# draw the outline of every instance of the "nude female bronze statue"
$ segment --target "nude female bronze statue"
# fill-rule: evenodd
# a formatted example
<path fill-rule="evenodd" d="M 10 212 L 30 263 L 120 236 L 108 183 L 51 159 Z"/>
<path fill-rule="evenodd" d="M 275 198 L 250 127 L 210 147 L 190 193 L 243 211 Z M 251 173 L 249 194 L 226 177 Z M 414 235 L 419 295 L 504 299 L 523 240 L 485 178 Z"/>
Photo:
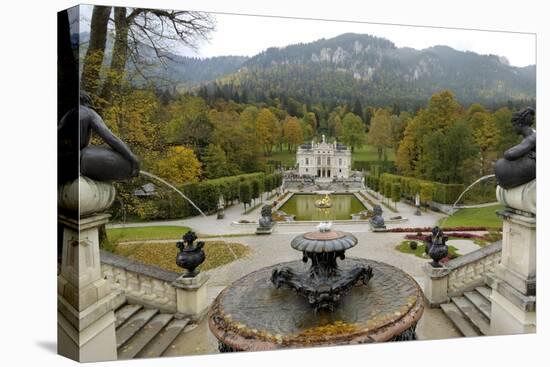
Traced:
<path fill-rule="evenodd" d="M 508 149 L 504 154 L 504 158 L 499 159 L 495 165 L 495 175 L 499 186 L 505 189 L 510 189 L 528 183 L 536 178 L 536 131 L 530 126 L 534 123 L 535 111 L 532 107 L 528 107 L 516 113 L 515 113 L 512 119 L 512 123 L 516 132 L 524 137 L 521 143 Z"/>
<path fill-rule="evenodd" d="M 136 157 L 122 140 L 115 136 L 106 125 L 101 117 L 91 106 L 91 100 L 85 92 L 80 93 L 80 106 L 70 110 L 63 116 L 58 125 L 59 150 L 58 148 L 60 171 L 67 172 L 60 178 L 61 184 L 78 178 L 78 172 L 71 170 L 61 170 L 62 165 L 70 165 L 67 167 L 75 167 L 79 163 L 81 175 L 97 181 L 117 181 L 137 176 L 139 172 L 139 163 Z M 96 133 L 108 146 L 91 146 L 92 133 Z M 79 138 L 75 139 L 75 130 L 79 130 Z"/>

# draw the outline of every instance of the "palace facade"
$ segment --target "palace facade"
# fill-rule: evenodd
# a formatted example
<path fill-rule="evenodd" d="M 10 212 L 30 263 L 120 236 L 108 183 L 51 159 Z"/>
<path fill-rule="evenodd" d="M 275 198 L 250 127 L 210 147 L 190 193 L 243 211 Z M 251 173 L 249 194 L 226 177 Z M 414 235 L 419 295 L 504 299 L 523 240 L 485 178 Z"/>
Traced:
<path fill-rule="evenodd" d="M 301 175 L 307 175 L 319 178 L 349 178 L 351 171 L 351 151 L 344 145 L 336 142 L 332 143 L 327 143 L 323 134 L 322 142 L 316 143 L 313 142 L 301 145 L 296 154 L 296 160 L 298 167 L 298 173 Z"/>

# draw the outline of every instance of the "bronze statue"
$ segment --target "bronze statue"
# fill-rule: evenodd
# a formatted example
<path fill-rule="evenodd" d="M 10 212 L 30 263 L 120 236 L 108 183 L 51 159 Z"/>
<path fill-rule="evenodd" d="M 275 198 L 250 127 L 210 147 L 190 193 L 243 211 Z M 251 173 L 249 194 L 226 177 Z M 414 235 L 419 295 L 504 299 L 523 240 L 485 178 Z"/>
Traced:
<path fill-rule="evenodd" d="M 373 214 L 373 216 L 369 221 L 373 228 L 380 229 L 386 229 L 385 222 L 382 216 L 383 212 L 382 207 L 379 205 L 374 205 L 372 210 Z"/>
<path fill-rule="evenodd" d="M 522 135 L 524 138 L 522 142 L 508 149 L 504 154 L 504 158 L 499 159 L 495 165 L 495 175 L 499 185 L 505 189 L 510 189 L 528 183 L 536 178 L 536 131 L 530 126 L 533 124 L 535 116 L 535 109 L 528 107 L 516 113 L 515 113 L 512 119 L 512 123 L 517 133 Z"/>
<path fill-rule="evenodd" d="M 80 106 L 70 110 L 63 116 L 58 125 L 58 136 L 59 142 L 58 157 L 60 166 L 71 167 L 80 167 L 80 174 L 97 181 L 117 181 L 139 175 L 139 163 L 136 157 L 130 150 L 125 143 L 113 134 L 106 125 L 101 117 L 91 106 L 91 98 L 84 92 L 80 93 Z M 76 179 L 79 173 L 72 170 L 59 170 L 67 173 L 60 177 L 60 184 Z M 109 146 L 90 146 L 93 131 Z M 75 130 L 79 130 L 79 138 L 75 139 Z"/>
<path fill-rule="evenodd" d="M 270 228 L 273 226 L 272 213 L 272 206 L 268 204 L 267 204 L 262 207 L 261 212 L 261 217 L 259 220 L 259 224 L 260 228 Z"/>

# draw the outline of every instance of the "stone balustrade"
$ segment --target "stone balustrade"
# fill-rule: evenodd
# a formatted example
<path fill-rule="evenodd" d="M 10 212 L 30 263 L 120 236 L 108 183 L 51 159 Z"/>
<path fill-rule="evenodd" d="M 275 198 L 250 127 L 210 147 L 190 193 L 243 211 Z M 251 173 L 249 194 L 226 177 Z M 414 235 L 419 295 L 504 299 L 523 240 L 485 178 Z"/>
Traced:
<path fill-rule="evenodd" d="M 172 284 L 181 274 L 169 271 L 154 266 L 148 265 L 117 255 L 104 251 L 100 251 L 102 276 L 111 283 L 113 289 L 122 291 L 126 298 L 121 301 L 127 301 L 158 309 L 164 312 L 173 313 L 177 312 L 176 288 Z"/>
<path fill-rule="evenodd" d="M 450 297 L 456 296 L 483 284 L 484 284 L 486 275 L 494 271 L 501 258 L 502 248 L 502 242 L 498 241 L 450 261 L 440 268 L 434 268 L 428 262 L 424 265 L 423 269 L 428 277 L 424 292 L 428 302 L 431 307 L 435 307 L 441 304 L 449 301 Z"/>

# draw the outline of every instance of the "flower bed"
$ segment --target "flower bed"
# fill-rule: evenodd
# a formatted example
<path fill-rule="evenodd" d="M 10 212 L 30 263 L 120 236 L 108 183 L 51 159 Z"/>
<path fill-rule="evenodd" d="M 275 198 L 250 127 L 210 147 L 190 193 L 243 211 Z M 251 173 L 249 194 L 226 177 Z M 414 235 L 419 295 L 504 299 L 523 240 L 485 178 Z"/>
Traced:
<path fill-rule="evenodd" d="M 489 243 L 495 242 L 502 238 L 501 234 L 497 232 L 492 232 L 486 233 L 482 235 L 469 233 L 455 232 L 445 232 L 445 235 L 451 238 L 473 239 L 476 244 L 483 246 Z M 404 239 L 411 240 L 428 241 L 430 235 L 424 235 L 420 233 L 414 234 L 407 234 Z"/>
<path fill-rule="evenodd" d="M 468 227 L 462 226 L 464 227 L 443 227 L 442 230 L 447 231 L 459 232 L 472 231 L 502 231 L 502 228 L 478 227 Z M 384 230 L 379 232 L 387 232 L 398 233 L 409 232 L 413 233 L 422 232 L 430 232 L 431 234 L 432 228 L 430 227 L 403 227 L 401 228 L 393 228 Z"/>

